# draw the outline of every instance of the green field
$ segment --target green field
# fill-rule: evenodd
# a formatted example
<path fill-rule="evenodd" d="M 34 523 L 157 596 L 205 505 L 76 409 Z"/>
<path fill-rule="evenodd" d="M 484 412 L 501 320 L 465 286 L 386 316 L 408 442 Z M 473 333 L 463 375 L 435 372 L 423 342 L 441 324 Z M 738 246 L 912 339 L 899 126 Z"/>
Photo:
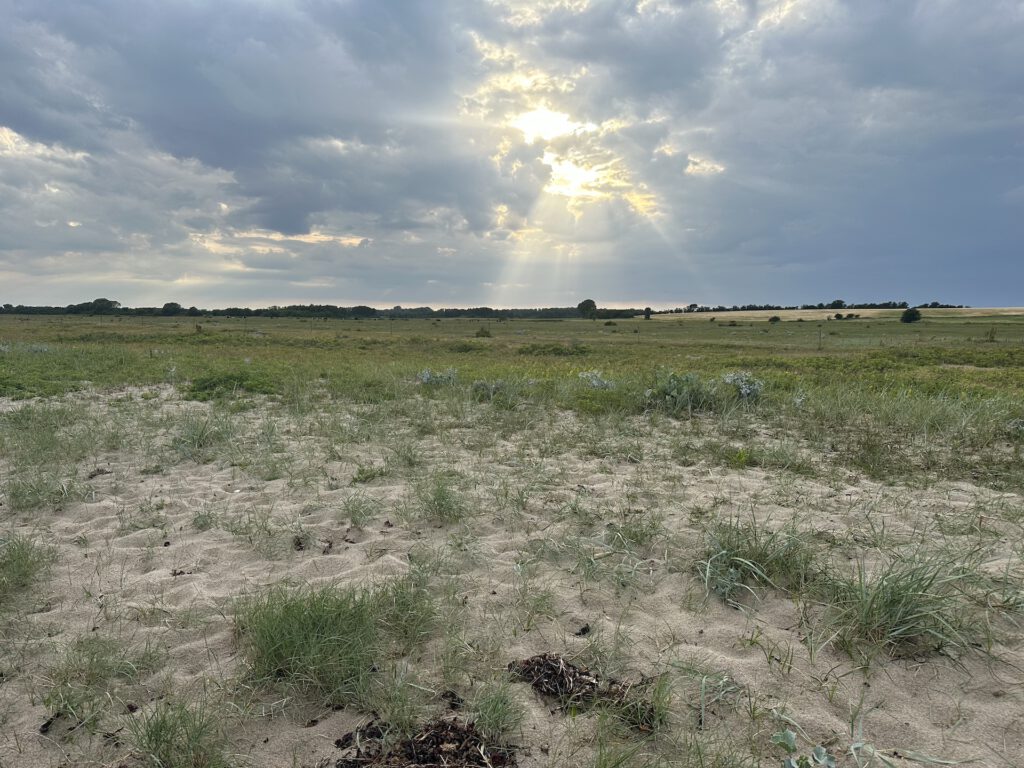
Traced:
<path fill-rule="evenodd" d="M 716 373 L 743 367 L 787 389 L 835 384 L 837 379 L 856 386 L 902 388 L 957 395 L 979 393 L 1019 394 L 1024 386 L 1024 315 L 957 316 L 956 310 L 935 310 L 913 325 L 897 322 L 899 311 L 873 311 L 873 316 L 835 322 L 823 311 L 819 320 L 768 322 L 767 316 L 811 313 L 764 313 L 762 318 L 709 317 L 703 314 L 657 316 L 650 321 L 531 320 L 339 320 L 201 319 L 197 322 L 175 318 L 0 316 L 0 340 L 5 350 L 0 395 L 17 397 L 61 393 L 90 382 L 95 386 L 149 384 L 243 370 L 273 378 L 278 388 L 285 386 L 284 376 L 326 380 L 329 386 L 341 388 L 350 376 L 378 383 L 405 376 L 426 366 L 458 368 L 464 379 L 521 376 L 550 380 L 589 368 L 632 379 L 651 379 L 659 369 Z"/>
<path fill-rule="evenodd" d="M 174 384 L 187 397 L 205 399 L 239 391 L 286 398 L 317 396 L 357 402 L 387 400 L 417 391 L 417 373 L 454 371 L 455 383 L 443 393 L 470 395 L 473 382 L 501 382 L 515 399 L 585 413 L 639 414 L 651 409 L 650 390 L 657 391 L 671 372 L 713 380 L 731 372 L 746 371 L 766 385 L 756 407 L 744 409 L 822 445 L 836 443 L 841 459 L 874 473 L 976 477 L 980 473 L 1001 487 L 1020 487 L 1019 447 L 1024 437 L 1024 315 L 963 316 L 956 310 L 937 310 L 913 325 L 898 322 L 899 311 L 863 311 L 874 316 L 838 321 L 823 311 L 817 321 L 807 312 L 779 313 L 809 318 L 768 322 L 768 312 L 755 319 L 673 314 L 627 321 L 330 320 L 202 319 L 198 322 L 159 318 L 0 317 L 0 396 L 15 398 L 58 395 L 81 389 Z M 589 386 L 579 375 L 594 372 L 614 386 L 604 389 Z"/>

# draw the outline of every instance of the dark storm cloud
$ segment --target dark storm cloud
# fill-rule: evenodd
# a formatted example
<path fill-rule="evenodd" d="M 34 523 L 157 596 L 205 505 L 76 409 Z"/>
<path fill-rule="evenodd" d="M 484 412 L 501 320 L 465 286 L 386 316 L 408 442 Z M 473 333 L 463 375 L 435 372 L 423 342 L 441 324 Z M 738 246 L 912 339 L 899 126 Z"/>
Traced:
<path fill-rule="evenodd" d="M 943 299 L 977 303 L 1020 303 L 1012 286 L 1024 281 L 1017 245 L 1024 234 L 1024 5 L 1006 0 L 988 3 L 807 0 L 559 0 L 474 2 L 450 0 L 167 3 L 154 0 L 0 1 L 0 278 L 33 302 L 82 300 L 82 275 L 128 304 L 174 299 L 215 304 L 297 301 L 550 303 L 577 290 L 615 300 L 617 293 L 651 301 L 800 301 L 833 297 Z M 544 107 L 577 126 L 531 142 L 509 124 L 518 114 Z M 556 285 L 549 275 L 572 272 L 575 285 Z"/>
<path fill-rule="evenodd" d="M 409 126 L 449 112 L 457 101 L 452 89 L 455 42 L 441 2 L 313 4 L 302 6 L 229 2 L 190 4 L 151 2 L 34 2 L 21 7 L 20 29 L 8 32 L 8 45 L 27 77 L 10 85 L 3 101 L 20 107 L 0 115 L 8 126 L 33 138 L 91 147 L 96 140 L 89 135 L 115 114 L 165 152 L 235 172 L 245 194 L 251 185 L 263 203 L 253 209 L 265 226 L 304 231 L 308 215 L 333 203 L 330 194 L 323 198 L 301 180 L 308 175 L 300 168 L 293 174 L 279 162 L 310 139 L 323 136 L 387 148 L 410 132 Z M 49 48 L 38 49 L 36 40 L 48 41 Z M 93 94 L 82 96 L 81 81 Z"/>

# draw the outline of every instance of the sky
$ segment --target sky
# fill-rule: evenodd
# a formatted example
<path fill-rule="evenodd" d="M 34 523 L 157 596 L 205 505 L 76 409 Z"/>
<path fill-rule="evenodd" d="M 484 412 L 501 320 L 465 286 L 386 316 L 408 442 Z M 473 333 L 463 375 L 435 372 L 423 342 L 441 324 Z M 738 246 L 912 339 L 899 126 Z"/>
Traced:
<path fill-rule="evenodd" d="M 252 0 L 0 0 L 0 303 L 61 305 L 106 297 L 130 306 L 260 306 L 307 303 L 431 306 L 568 306 L 590 297 L 607 306 L 906 300 L 1012 307 L 1024 303 L 1024 0 Z"/>

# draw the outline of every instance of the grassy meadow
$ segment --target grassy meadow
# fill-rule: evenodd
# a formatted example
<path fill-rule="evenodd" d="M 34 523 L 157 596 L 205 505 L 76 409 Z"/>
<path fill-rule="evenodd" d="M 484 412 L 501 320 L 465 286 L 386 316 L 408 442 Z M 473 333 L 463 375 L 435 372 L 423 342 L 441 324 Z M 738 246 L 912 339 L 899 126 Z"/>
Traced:
<path fill-rule="evenodd" d="M 899 311 L 854 310 L 860 317 L 837 320 L 827 311 L 660 315 L 648 320 L 326 320 L 0 315 L 0 766 L 313 767 L 379 765 L 667 767 L 1023 765 L 1024 750 L 1024 311 L 924 310 L 921 322 L 900 324 Z"/>

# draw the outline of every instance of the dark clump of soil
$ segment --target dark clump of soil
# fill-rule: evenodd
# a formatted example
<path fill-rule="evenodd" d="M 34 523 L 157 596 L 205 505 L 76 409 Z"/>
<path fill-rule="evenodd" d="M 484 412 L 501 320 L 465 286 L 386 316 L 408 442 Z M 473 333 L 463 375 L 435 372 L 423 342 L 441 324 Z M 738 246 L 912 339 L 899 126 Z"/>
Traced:
<path fill-rule="evenodd" d="M 356 752 L 362 754 L 364 746 L 371 749 L 379 745 L 380 740 L 384 738 L 386 731 L 385 725 L 374 719 L 369 723 L 341 737 L 334 742 L 334 746 L 339 749 L 346 749 L 356 746 Z"/>
<path fill-rule="evenodd" d="M 563 710 L 582 709 L 598 706 L 608 707 L 626 724 L 642 732 L 649 732 L 659 725 L 661 716 L 646 693 L 654 678 L 644 678 L 638 683 L 624 682 L 610 679 L 605 681 L 585 667 L 574 664 L 555 654 L 541 654 L 524 660 L 511 662 L 508 666 L 509 673 L 516 679 L 529 683 L 539 694 L 555 699 Z"/>
<path fill-rule="evenodd" d="M 457 719 L 437 719 L 423 726 L 412 736 L 388 746 L 385 742 L 387 727 L 376 720 L 337 740 L 335 746 L 353 753 L 335 761 L 335 768 L 362 768 L 369 765 L 378 768 L 411 768 L 415 766 L 444 766 L 448 768 L 514 768 L 517 764 L 514 747 L 487 745 L 473 723 L 465 723 Z"/>
<path fill-rule="evenodd" d="M 445 701 L 449 709 L 454 710 L 462 709 L 465 704 L 465 699 L 457 693 L 451 690 L 445 690 L 440 694 L 440 698 Z"/>

